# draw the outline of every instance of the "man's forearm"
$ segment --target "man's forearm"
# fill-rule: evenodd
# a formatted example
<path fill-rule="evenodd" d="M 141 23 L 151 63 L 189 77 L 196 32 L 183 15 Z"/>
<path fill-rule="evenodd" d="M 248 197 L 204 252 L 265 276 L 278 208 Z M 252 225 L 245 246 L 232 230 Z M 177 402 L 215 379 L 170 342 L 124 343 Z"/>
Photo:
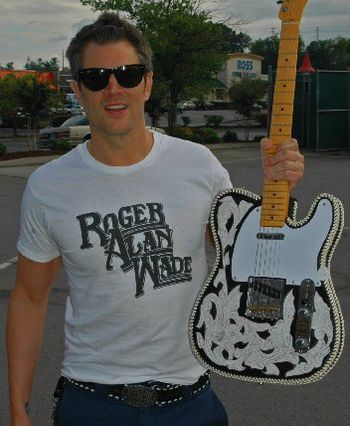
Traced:
<path fill-rule="evenodd" d="M 9 302 L 7 326 L 7 342 L 10 404 L 11 414 L 12 419 L 23 414 L 25 407 L 25 403 L 29 400 L 34 374 L 40 351 L 45 316 L 47 305 L 47 301 L 39 303 L 32 301 L 28 296 L 25 291 L 19 288 L 15 288 L 12 293 Z"/>

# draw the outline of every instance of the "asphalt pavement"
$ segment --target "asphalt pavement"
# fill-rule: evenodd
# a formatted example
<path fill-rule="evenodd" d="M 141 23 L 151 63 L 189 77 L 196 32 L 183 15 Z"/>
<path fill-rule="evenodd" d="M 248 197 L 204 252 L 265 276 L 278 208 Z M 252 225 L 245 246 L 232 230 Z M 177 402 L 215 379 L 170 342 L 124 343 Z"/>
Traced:
<path fill-rule="evenodd" d="M 229 413 L 230 425 L 259 426 L 335 426 L 349 423 L 350 413 L 350 397 L 349 393 L 350 373 L 348 366 L 350 354 L 349 343 L 346 339 L 343 355 L 333 370 L 321 381 L 313 384 L 298 386 L 266 385 L 253 384 L 213 375 L 213 385 Z M 343 202 L 345 210 L 345 230 L 332 260 L 332 277 L 343 311 L 347 331 L 350 325 L 350 152 L 318 153 L 306 151 L 306 168 L 305 177 L 292 194 L 299 201 L 298 218 L 304 218 L 314 198 L 320 193 L 327 192 L 338 196 Z M 28 176 L 39 164 L 25 163 L 32 160 L 26 159 L 26 161 L 0 164 L 0 217 L 1 228 L 0 251 L 0 360 L 0 381 L 1 385 L 0 404 L 0 425 L 6 426 L 10 424 L 8 411 L 7 396 L 5 337 L 5 326 L 8 297 L 15 279 L 18 229 L 21 198 Z M 63 271 L 58 278 L 50 297 L 42 350 L 31 398 L 33 426 L 50 426 L 51 396 L 58 376 L 63 354 L 63 326 L 65 302 L 68 293 L 65 275 Z M 258 144 L 251 144 L 240 146 L 232 145 L 229 149 L 218 146 L 212 147 L 214 152 L 229 172 L 234 186 L 246 188 L 256 193 L 260 193 L 262 185 L 262 177 Z M 53 158 L 41 158 L 37 162 L 49 161 Z"/>

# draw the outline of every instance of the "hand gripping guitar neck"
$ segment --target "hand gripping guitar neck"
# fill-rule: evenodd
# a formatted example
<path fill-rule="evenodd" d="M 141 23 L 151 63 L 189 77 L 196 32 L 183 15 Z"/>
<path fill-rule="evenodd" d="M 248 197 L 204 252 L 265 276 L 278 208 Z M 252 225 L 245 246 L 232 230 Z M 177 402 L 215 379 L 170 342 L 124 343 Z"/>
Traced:
<path fill-rule="evenodd" d="M 289 187 L 287 181 L 265 181 L 262 198 L 243 189 L 229 189 L 218 194 L 212 206 L 210 221 L 216 245 L 217 257 L 213 270 L 199 293 L 192 312 L 189 325 L 190 339 L 194 354 L 205 367 L 227 377 L 259 382 L 285 384 L 304 384 L 319 380 L 329 372 L 340 357 L 344 343 L 344 323 L 339 303 L 330 277 L 330 262 L 343 228 L 344 217 L 342 203 L 335 197 L 328 194 L 320 194 L 314 202 L 306 218 L 301 221 L 296 221 L 296 202 L 289 202 Z M 270 136 L 276 146 L 291 135 L 300 18 L 307 0 L 283 0 L 279 16 L 282 21 L 282 27 L 273 102 Z M 269 154 L 274 155 L 274 147 Z"/>

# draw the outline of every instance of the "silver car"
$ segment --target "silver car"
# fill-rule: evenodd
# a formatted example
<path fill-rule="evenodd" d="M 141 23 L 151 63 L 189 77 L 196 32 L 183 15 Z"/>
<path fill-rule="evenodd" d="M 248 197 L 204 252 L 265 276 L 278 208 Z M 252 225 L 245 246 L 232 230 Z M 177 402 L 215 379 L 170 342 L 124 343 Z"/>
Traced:
<path fill-rule="evenodd" d="M 64 122 L 58 127 L 45 128 L 39 131 L 39 134 L 37 144 L 37 149 L 53 149 L 53 143 L 62 140 L 66 140 L 73 146 L 77 145 L 77 144 L 90 138 L 90 128 L 88 120 L 85 115 L 80 115 L 78 116 L 74 116 L 68 119 Z M 158 128 L 153 128 L 156 132 L 165 133 L 164 129 Z M 147 126 L 148 129 L 152 129 L 151 127 Z"/>
<path fill-rule="evenodd" d="M 70 142 L 73 146 L 79 144 L 83 140 L 88 138 L 90 134 L 90 128 L 88 120 L 85 115 L 79 115 L 71 117 L 64 122 L 58 127 L 53 127 L 45 128 L 39 131 L 37 146 L 38 149 L 52 149 L 54 142 L 62 140 L 66 140 Z"/>

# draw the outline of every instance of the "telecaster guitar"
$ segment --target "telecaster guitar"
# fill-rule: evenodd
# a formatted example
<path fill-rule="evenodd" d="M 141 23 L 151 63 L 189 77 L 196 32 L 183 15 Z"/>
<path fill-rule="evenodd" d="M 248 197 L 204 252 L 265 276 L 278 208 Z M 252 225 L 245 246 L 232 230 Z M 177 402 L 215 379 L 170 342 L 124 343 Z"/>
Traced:
<path fill-rule="evenodd" d="M 306 218 L 300 222 L 296 220 L 296 202 L 290 202 L 289 186 L 287 181 L 265 181 L 262 198 L 243 189 L 228 189 L 218 194 L 212 206 L 210 221 L 216 245 L 217 256 L 214 268 L 198 296 L 191 315 L 189 329 L 193 352 L 204 366 L 224 376 L 251 381 L 286 384 L 301 384 L 317 381 L 330 371 L 341 355 L 344 343 L 344 324 L 339 302 L 332 283 L 330 273 L 330 262 L 343 228 L 344 216 L 342 204 L 336 197 L 322 193 L 314 202 Z M 279 15 L 282 25 L 270 134 L 275 146 L 291 136 L 299 29 L 301 16 L 307 0 L 284 0 Z"/>

